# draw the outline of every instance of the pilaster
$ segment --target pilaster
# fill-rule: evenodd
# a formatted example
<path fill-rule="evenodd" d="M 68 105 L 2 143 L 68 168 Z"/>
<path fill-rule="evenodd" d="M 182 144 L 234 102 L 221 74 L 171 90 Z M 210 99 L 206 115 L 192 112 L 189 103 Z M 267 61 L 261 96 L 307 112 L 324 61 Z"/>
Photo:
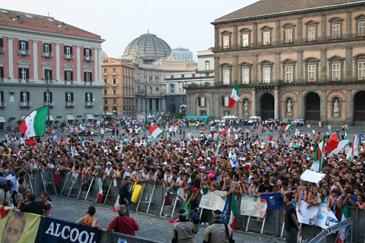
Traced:
<path fill-rule="evenodd" d="M 327 50 L 328 49 L 325 48 L 321 49 L 321 53 L 320 64 L 321 68 L 320 66 L 320 80 L 322 81 L 326 81 L 327 79 Z"/>
<path fill-rule="evenodd" d="M 37 48 L 38 44 L 38 40 L 33 40 L 33 62 L 34 66 L 33 64 L 34 72 L 34 80 L 38 80 L 39 79 L 38 76 L 38 52 Z"/>
<path fill-rule="evenodd" d="M 256 92 L 255 88 L 252 88 L 251 92 L 252 94 L 252 102 L 251 100 L 252 104 L 252 109 L 251 116 L 256 116 Z"/>
<path fill-rule="evenodd" d="M 352 80 L 353 78 L 353 71 L 352 73 L 353 67 L 353 63 L 352 59 L 353 55 L 353 50 L 352 46 L 348 46 L 347 48 L 346 46 L 346 71 L 345 69 L 346 76 L 345 80 Z"/>
<path fill-rule="evenodd" d="M 275 81 L 277 81 L 281 80 L 281 54 L 280 52 L 276 52 L 275 55 L 275 62 L 274 66 L 275 70 Z"/>
<path fill-rule="evenodd" d="M 254 24 L 253 22 L 253 30 L 252 34 L 253 38 L 252 36 L 253 40 L 253 44 L 252 42 L 253 47 L 257 47 L 258 39 L 258 26 L 256 21 Z"/>
<path fill-rule="evenodd" d="M 77 81 L 80 82 L 81 82 L 81 61 L 80 50 L 81 46 L 79 45 L 77 45 L 76 53 L 77 57 Z"/>
<path fill-rule="evenodd" d="M 297 76 L 296 74 L 295 78 L 294 82 L 301 82 L 305 79 L 303 73 L 303 50 L 298 50 L 297 53 L 297 60 L 298 60 L 296 68 L 297 68 Z"/>
<path fill-rule="evenodd" d="M 61 59 L 60 50 L 60 43 L 55 43 L 56 45 L 56 56 L 55 54 L 56 60 L 56 74 L 57 80 L 60 80 L 61 82 L 60 69 L 61 69 L 60 66 L 60 57 Z M 64 80 L 66 80 L 66 77 L 64 77 Z"/>
<path fill-rule="evenodd" d="M 321 17 L 321 37 L 322 35 L 321 40 L 323 41 L 327 40 L 326 32 L 327 22 L 327 18 L 326 14 L 323 14 Z"/>
<path fill-rule="evenodd" d="M 9 76 L 12 80 L 14 77 L 14 73 L 13 66 L 14 68 L 13 58 L 13 54 L 12 56 L 13 50 L 13 42 L 14 38 L 12 37 L 8 37 L 8 44 L 9 56 L 8 54 L 9 58 Z"/>

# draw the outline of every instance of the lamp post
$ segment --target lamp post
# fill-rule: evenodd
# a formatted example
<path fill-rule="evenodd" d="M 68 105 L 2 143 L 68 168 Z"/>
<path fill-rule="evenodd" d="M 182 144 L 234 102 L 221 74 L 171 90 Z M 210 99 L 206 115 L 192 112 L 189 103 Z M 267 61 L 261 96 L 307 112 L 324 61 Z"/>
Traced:
<path fill-rule="evenodd" d="M 47 126 L 50 127 L 50 122 L 49 107 L 50 98 L 49 87 L 50 75 L 48 71 L 47 76 L 47 107 L 48 105 L 47 114 Z"/>

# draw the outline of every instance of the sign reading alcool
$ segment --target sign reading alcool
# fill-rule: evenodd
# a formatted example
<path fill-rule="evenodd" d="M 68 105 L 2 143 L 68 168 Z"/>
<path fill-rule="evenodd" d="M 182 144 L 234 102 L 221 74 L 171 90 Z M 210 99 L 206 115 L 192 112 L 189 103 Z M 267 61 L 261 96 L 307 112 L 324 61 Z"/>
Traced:
<path fill-rule="evenodd" d="M 45 243 L 53 242 L 55 243 L 59 242 L 66 243 L 95 243 L 99 242 L 100 232 L 102 232 L 98 229 L 83 225 L 77 225 L 73 223 L 52 218 L 47 217 L 44 222 L 43 231 L 40 242 Z"/>

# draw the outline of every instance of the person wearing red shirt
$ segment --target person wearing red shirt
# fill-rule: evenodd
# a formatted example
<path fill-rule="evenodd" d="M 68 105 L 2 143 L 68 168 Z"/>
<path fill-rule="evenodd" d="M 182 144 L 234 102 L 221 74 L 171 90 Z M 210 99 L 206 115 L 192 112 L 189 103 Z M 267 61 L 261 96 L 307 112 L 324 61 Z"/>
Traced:
<path fill-rule="evenodd" d="M 127 210 L 126 206 L 121 204 L 118 208 L 117 213 L 118 211 L 119 216 L 114 218 L 108 226 L 107 229 L 108 233 L 109 232 L 113 230 L 117 232 L 130 235 L 135 236 L 135 231 L 139 231 L 139 226 L 133 218 L 125 215 Z"/>

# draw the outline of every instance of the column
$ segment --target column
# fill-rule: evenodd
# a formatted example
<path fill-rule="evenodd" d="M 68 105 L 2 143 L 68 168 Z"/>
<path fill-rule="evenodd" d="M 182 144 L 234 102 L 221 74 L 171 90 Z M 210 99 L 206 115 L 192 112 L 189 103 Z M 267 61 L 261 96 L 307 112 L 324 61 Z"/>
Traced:
<path fill-rule="evenodd" d="M 95 54 L 94 61 L 94 69 L 95 71 L 94 76 L 95 74 L 95 78 L 94 82 L 97 83 L 98 83 L 102 80 L 98 78 L 100 77 L 99 76 L 98 71 L 99 71 L 98 67 L 99 63 L 98 54 L 98 49 L 96 48 L 94 48 L 94 56 Z"/>
<path fill-rule="evenodd" d="M 304 80 L 305 79 L 303 75 L 303 50 L 298 50 L 297 53 L 297 58 L 298 62 L 297 63 L 297 67 L 296 67 L 298 71 L 297 72 L 297 77 L 295 74 L 294 78 L 294 82 L 300 82 Z"/>
<path fill-rule="evenodd" d="M 220 61 L 218 56 L 216 57 L 214 57 L 215 65 L 214 63 L 215 67 L 214 65 L 215 71 L 215 84 L 219 84 L 220 82 L 220 65 L 219 67 Z"/>
<path fill-rule="evenodd" d="M 351 93 L 351 90 L 347 90 L 346 97 L 346 105 L 345 103 L 346 110 L 345 117 L 346 121 L 350 121 L 352 120 L 353 122 L 353 101 Z"/>
<path fill-rule="evenodd" d="M 238 25 L 234 26 L 234 40 L 233 47 L 235 48 L 239 48 L 238 33 L 238 26 L 236 26 Z"/>
<path fill-rule="evenodd" d="M 353 63 L 352 59 L 353 55 L 352 46 L 348 46 L 350 47 L 346 47 L 346 71 L 345 69 L 346 77 L 343 79 L 348 80 L 352 80 L 353 72 L 352 73 L 353 67 Z"/>
<path fill-rule="evenodd" d="M 280 52 L 276 52 L 275 55 L 275 62 L 274 66 L 275 70 L 275 81 L 277 81 L 281 80 L 281 54 Z M 283 78 L 284 80 L 284 77 Z"/>
<path fill-rule="evenodd" d="M 258 29 L 257 22 L 255 22 L 253 26 L 253 31 L 252 33 L 253 37 L 253 41 L 252 45 L 253 47 L 257 47 L 258 37 Z"/>
<path fill-rule="evenodd" d="M 326 81 L 327 79 L 327 55 L 326 48 L 322 48 L 324 49 L 321 49 L 321 53 L 320 64 L 321 68 L 320 66 L 320 80 L 322 81 Z"/>
<path fill-rule="evenodd" d="M 274 119 L 279 119 L 279 92 L 278 90 L 274 90 L 275 97 L 273 98 L 275 99 L 274 102 Z"/>
<path fill-rule="evenodd" d="M 99 48 L 98 63 L 99 63 L 98 67 L 99 71 L 98 70 L 99 75 L 99 79 L 101 83 L 102 81 L 102 65 L 101 67 L 102 62 L 101 58 L 102 54 L 102 50 L 103 49 Z"/>
<path fill-rule="evenodd" d="M 77 45 L 76 55 L 77 57 L 77 81 L 80 82 L 81 82 L 81 59 L 80 50 L 81 46 L 79 45 Z"/>
<path fill-rule="evenodd" d="M 60 43 L 56 43 L 56 56 L 55 54 L 56 62 L 56 74 L 57 80 L 60 80 L 61 82 L 60 69 L 60 57 L 61 59 L 60 50 Z M 63 77 L 63 80 L 66 80 L 66 77 Z"/>
<path fill-rule="evenodd" d="M 33 40 L 33 54 L 32 52 L 33 57 L 33 61 L 34 65 L 33 64 L 34 70 L 34 80 L 38 80 L 38 53 L 37 48 L 38 40 Z"/>
<path fill-rule="evenodd" d="M 281 21 L 279 20 L 277 21 L 276 22 L 276 42 L 277 44 L 281 44 L 282 41 L 280 40 L 281 32 L 282 29 L 280 25 L 281 25 Z"/>
<path fill-rule="evenodd" d="M 232 78 L 232 83 L 233 85 L 235 81 L 237 80 L 238 84 L 239 83 L 238 78 L 238 55 L 233 55 L 233 71 L 232 69 L 233 73 L 232 77 L 233 79 Z"/>
<path fill-rule="evenodd" d="M 252 92 L 251 90 L 252 96 L 252 102 L 251 100 L 252 104 L 252 107 L 251 116 L 256 116 L 256 93 L 255 88 L 252 88 Z"/>
<path fill-rule="evenodd" d="M 15 38 L 11 37 L 8 37 L 8 41 L 9 61 L 9 76 L 12 80 L 14 78 L 14 74 L 13 65 L 14 65 L 13 60 L 13 39 Z"/>
<path fill-rule="evenodd" d="M 327 99 L 326 92 L 324 91 L 322 91 L 322 94 L 320 98 L 320 120 L 326 122 L 327 120 Z"/>
<path fill-rule="evenodd" d="M 254 83 L 259 81 L 258 70 L 258 55 L 259 54 L 255 53 L 253 55 L 253 81 Z"/>
<path fill-rule="evenodd" d="M 294 105 L 294 109 L 297 109 L 297 117 L 295 118 L 303 118 L 304 120 L 305 115 L 304 108 L 303 91 L 299 91 L 298 95 L 298 99 L 296 105 L 295 107 Z"/>

